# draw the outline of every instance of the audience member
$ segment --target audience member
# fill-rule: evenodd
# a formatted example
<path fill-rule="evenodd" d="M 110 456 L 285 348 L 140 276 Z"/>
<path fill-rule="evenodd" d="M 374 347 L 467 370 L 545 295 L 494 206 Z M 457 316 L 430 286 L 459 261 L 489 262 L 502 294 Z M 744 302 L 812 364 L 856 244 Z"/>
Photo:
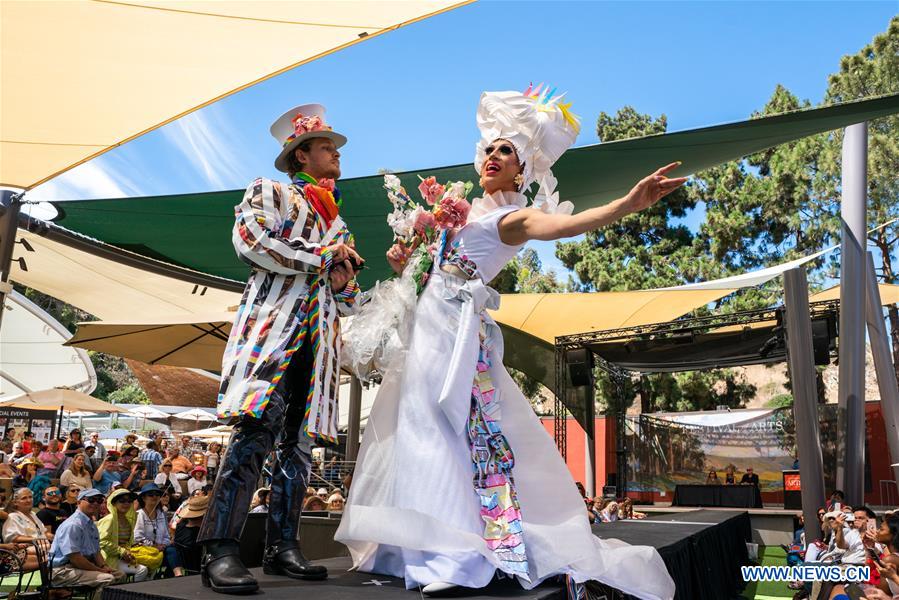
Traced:
<path fill-rule="evenodd" d="M 326 503 L 324 499 L 317 495 L 313 495 L 305 500 L 302 510 L 310 512 L 326 511 L 327 507 Z"/>
<path fill-rule="evenodd" d="M 106 460 L 93 475 L 94 487 L 100 491 L 104 495 L 110 492 L 113 484 L 120 484 L 127 489 L 137 475 L 134 469 L 127 473 L 122 473 L 122 465 L 118 460 L 119 456 L 113 451 L 109 451 Z"/>
<path fill-rule="evenodd" d="M 175 508 L 180 505 L 182 493 L 181 485 L 179 480 L 173 472 L 173 465 L 171 461 L 167 459 L 162 462 L 160 467 L 161 471 L 155 478 L 154 483 L 161 488 L 164 492 L 168 492 L 170 498 L 166 505 L 170 510 Z"/>
<path fill-rule="evenodd" d="M 156 442 L 151 440 L 147 442 L 145 449 L 140 453 L 139 457 L 144 465 L 144 477 L 154 481 L 159 472 L 159 468 L 163 460 L 162 456 L 156 449 Z"/>
<path fill-rule="evenodd" d="M 251 501 L 250 512 L 253 513 L 268 513 L 268 505 L 270 494 L 270 488 L 260 488 L 255 492 Z"/>
<path fill-rule="evenodd" d="M 202 490 L 207 484 L 206 476 L 207 472 L 206 468 L 201 465 L 195 465 L 190 472 L 191 478 L 187 480 L 188 495 L 192 496 L 195 491 Z"/>
<path fill-rule="evenodd" d="M 4 436 L 4 441 L 8 441 L 15 442 L 17 441 L 17 435 L 15 427 L 10 427 L 5 430 Z"/>
<path fill-rule="evenodd" d="M 851 513 L 844 513 L 840 511 L 833 511 L 825 515 L 825 519 L 833 532 L 827 551 L 817 557 L 820 562 L 829 562 L 838 561 L 842 564 L 862 565 L 866 562 L 865 551 L 860 533 L 854 526 L 855 516 Z"/>
<path fill-rule="evenodd" d="M 45 489 L 43 497 L 43 506 L 37 513 L 37 518 L 49 529 L 51 533 L 55 533 L 59 525 L 72 514 L 68 512 L 62 507 L 62 494 L 57 486 L 52 486 Z"/>
<path fill-rule="evenodd" d="M 85 466 L 86 456 L 82 453 L 78 453 L 72 458 L 69 466 L 63 473 L 60 479 L 60 485 L 65 488 L 75 485 L 81 490 L 92 488 L 92 476 Z"/>
<path fill-rule="evenodd" d="M 84 448 L 84 444 L 82 439 L 82 435 L 80 429 L 73 429 L 70 433 L 69 437 L 64 446 L 63 451 L 66 456 L 70 459 L 74 458 L 74 456 L 82 452 Z"/>
<path fill-rule="evenodd" d="M 2 527 L 3 543 L 29 543 L 40 540 L 49 540 L 53 538 L 53 534 L 47 531 L 46 526 L 32 513 L 33 503 L 33 494 L 29 488 L 20 488 L 15 491 L 13 497 L 13 509 L 9 514 Z"/>
<path fill-rule="evenodd" d="M 171 462 L 172 466 L 172 470 L 175 475 L 184 475 L 178 479 L 187 478 L 193 467 L 192 461 L 184 456 L 181 455 L 179 448 L 170 448 L 168 452 L 167 460 Z"/>
<path fill-rule="evenodd" d="M 175 545 L 179 550 L 184 562 L 184 567 L 191 571 L 199 571 L 202 552 L 202 546 L 196 542 L 202 520 L 208 509 L 209 496 L 193 496 L 185 504 L 180 519 L 175 528 L 174 539 Z"/>
<path fill-rule="evenodd" d="M 38 459 L 43 465 L 39 472 L 51 478 L 55 478 L 59 476 L 61 467 L 65 458 L 64 454 L 57 439 L 53 438 L 49 442 L 46 448 L 39 454 Z"/>
<path fill-rule="evenodd" d="M 29 457 L 28 459 L 19 463 L 18 468 L 18 473 L 14 478 L 12 484 L 13 488 L 29 487 L 29 485 L 37 475 L 38 468 L 41 466 L 39 462 Z"/>
<path fill-rule="evenodd" d="M 718 477 L 717 472 L 713 469 L 709 471 L 707 476 L 706 485 L 720 485 L 720 481 Z"/>
<path fill-rule="evenodd" d="M 606 506 L 600 513 L 600 518 L 602 522 L 616 522 L 619 518 L 619 504 L 614 501 L 610 501 Z"/>
<path fill-rule="evenodd" d="M 21 462 L 30 457 L 24 450 L 23 446 L 21 442 L 15 442 L 13 445 L 13 452 L 8 456 L 7 461 L 9 465 L 15 469 L 19 465 L 17 464 Z"/>
<path fill-rule="evenodd" d="M 338 489 L 327 499 L 327 511 L 335 513 L 342 513 L 344 508 L 345 503 L 345 499 L 342 495 Z"/>
<path fill-rule="evenodd" d="M 745 474 L 742 477 L 740 483 L 743 484 L 749 484 L 759 486 L 759 478 L 757 474 L 755 474 L 752 467 L 748 467 Z"/>
<path fill-rule="evenodd" d="M 64 495 L 60 507 L 63 512 L 67 513 L 67 517 L 72 515 L 77 510 L 78 506 L 77 496 L 83 488 L 76 484 L 73 484 L 64 488 Z"/>
<path fill-rule="evenodd" d="M 32 431 L 28 430 L 23 433 L 22 441 L 24 452 L 28 454 L 32 453 L 33 449 L 34 439 L 34 435 Z"/>
<path fill-rule="evenodd" d="M 154 483 L 147 483 L 141 488 L 139 498 L 140 509 L 137 513 L 137 521 L 134 531 L 135 543 L 139 545 L 151 546 L 163 552 L 163 558 L 165 566 L 176 576 L 183 576 L 183 570 L 177 548 L 173 545 L 170 535 L 167 516 L 161 506 L 162 490 Z"/>
<path fill-rule="evenodd" d="M 61 524 L 53 541 L 50 552 L 53 567 L 52 574 L 52 584 L 58 587 L 77 586 L 85 586 L 99 589 L 107 585 L 124 581 L 125 574 L 108 566 L 101 555 L 99 532 L 93 519 L 106 498 L 97 489 L 84 489 L 78 495 L 78 508 L 73 515 Z"/>
<path fill-rule="evenodd" d="M 211 442 L 205 454 L 205 464 L 207 471 L 209 480 L 211 481 L 215 479 L 218 468 L 222 458 L 222 445 L 217 442 Z"/>
<path fill-rule="evenodd" d="M 131 549 L 134 544 L 134 526 L 137 519 L 133 505 L 134 497 L 128 489 L 118 489 L 110 494 L 107 500 L 108 514 L 97 522 L 97 526 L 100 538 L 100 548 L 105 563 L 112 569 L 116 569 L 127 575 L 132 575 L 135 582 L 139 582 L 147 579 L 149 572 L 146 566 L 139 564 L 132 554 Z"/>
<path fill-rule="evenodd" d="M 90 440 L 85 446 L 94 448 L 94 453 L 91 459 L 92 470 L 96 470 L 105 461 L 107 454 L 107 450 L 104 444 L 100 443 L 99 432 L 93 431 L 90 436 Z"/>
<path fill-rule="evenodd" d="M 845 503 L 845 495 L 842 490 L 835 490 L 826 504 L 825 503 L 826 512 L 829 512 L 833 510 L 837 510 L 842 507 Z"/>

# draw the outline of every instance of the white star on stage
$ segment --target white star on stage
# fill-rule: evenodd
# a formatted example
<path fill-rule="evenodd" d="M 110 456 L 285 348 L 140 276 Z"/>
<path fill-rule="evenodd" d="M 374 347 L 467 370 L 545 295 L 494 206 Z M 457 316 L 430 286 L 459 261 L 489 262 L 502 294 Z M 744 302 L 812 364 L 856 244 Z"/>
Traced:
<path fill-rule="evenodd" d="M 367 582 L 363 582 L 362 586 L 363 585 L 369 585 L 382 586 L 382 585 L 391 583 L 391 581 L 389 580 L 382 580 L 384 581 L 374 579 Z"/>

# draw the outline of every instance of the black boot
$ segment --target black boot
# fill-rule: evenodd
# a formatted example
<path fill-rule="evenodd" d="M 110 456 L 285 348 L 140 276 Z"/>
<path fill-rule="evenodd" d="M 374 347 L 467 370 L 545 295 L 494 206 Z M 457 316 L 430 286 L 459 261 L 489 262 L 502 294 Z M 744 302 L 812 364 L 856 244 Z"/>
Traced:
<path fill-rule="evenodd" d="M 326 567 L 312 564 L 305 558 L 296 544 L 282 545 L 269 546 L 266 550 L 263 562 L 263 570 L 265 574 L 282 575 L 296 579 L 313 580 L 322 580 L 327 579 L 328 573 Z"/>
<path fill-rule="evenodd" d="M 232 594 L 246 594 L 256 592 L 259 586 L 256 580 L 242 562 L 239 556 L 239 548 L 236 542 L 226 540 L 207 542 L 205 546 L 205 553 L 202 560 L 201 569 L 202 583 L 204 587 L 210 587 L 214 592 Z"/>

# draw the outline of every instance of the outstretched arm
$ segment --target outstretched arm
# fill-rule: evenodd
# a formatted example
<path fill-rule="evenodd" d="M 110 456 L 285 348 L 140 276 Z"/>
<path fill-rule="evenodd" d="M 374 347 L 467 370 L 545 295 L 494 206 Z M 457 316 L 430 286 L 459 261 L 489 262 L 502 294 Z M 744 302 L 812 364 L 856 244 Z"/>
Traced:
<path fill-rule="evenodd" d="M 676 168 L 681 163 L 671 163 L 646 177 L 637 183 L 627 195 L 603 206 L 586 210 L 574 215 L 550 214 L 534 209 L 526 209 L 513 212 L 501 221 L 499 227 L 500 237 L 504 244 L 519 245 L 531 240 L 551 241 L 574 236 L 608 225 L 631 213 L 640 211 L 651 206 L 686 182 L 686 178 L 667 178 L 666 174 Z"/>

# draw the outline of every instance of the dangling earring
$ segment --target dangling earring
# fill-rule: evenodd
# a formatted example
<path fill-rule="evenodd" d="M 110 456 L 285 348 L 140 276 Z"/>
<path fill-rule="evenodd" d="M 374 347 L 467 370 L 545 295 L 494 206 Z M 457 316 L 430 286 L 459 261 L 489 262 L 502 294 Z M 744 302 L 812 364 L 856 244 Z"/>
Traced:
<path fill-rule="evenodd" d="M 520 191 L 522 186 L 524 182 L 524 179 L 521 173 L 519 173 L 514 177 L 513 181 L 515 184 L 518 190 Z"/>

